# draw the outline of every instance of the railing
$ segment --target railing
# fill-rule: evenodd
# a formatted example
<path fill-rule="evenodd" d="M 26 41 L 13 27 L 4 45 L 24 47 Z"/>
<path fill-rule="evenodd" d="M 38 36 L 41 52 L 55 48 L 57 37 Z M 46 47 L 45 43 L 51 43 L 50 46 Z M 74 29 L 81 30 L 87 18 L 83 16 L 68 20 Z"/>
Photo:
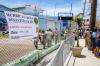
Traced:
<path fill-rule="evenodd" d="M 40 58 L 41 58 L 48 54 L 57 49 L 57 53 L 55 57 L 55 58 L 50 61 L 50 65 L 48 66 L 63 66 L 64 63 L 70 51 L 70 45 L 71 47 L 74 43 L 74 36 L 69 36 L 66 40 L 62 41 L 60 42 L 62 43 L 59 43 L 47 49 L 42 51 L 38 51 L 32 52 L 29 53 L 24 56 L 22 56 L 22 57 L 17 59 L 13 61 L 8 60 L 8 62 L 3 64 L 2 66 L 26 66 L 38 60 L 40 60 Z M 30 40 L 29 43 L 31 43 Z M 18 50 L 20 51 L 19 48 Z M 18 41 L 17 43 L 19 43 Z M 4 60 L 3 58 L 2 60 Z"/>
<path fill-rule="evenodd" d="M 69 53 L 70 53 L 70 47 L 74 45 L 75 41 L 75 39 L 74 34 L 73 36 L 69 36 L 60 46 L 54 59 L 50 60 L 52 61 L 46 66 L 63 66 L 65 61 L 66 61 L 67 58 Z"/>
<path fill-rule="evenodd" d="M 13 61 L 7 63 L 1 66 L 27 66 L 33 63 L 34 63 L 42 58 L 53 51 L 57 49 L 59 49 L 57 48 L 61 45 L 59 44 L 57 44 L 45 50 L 40 50 L 42 51 L 36 50 L 31 52 L 25 55 L 20 58 Z"/>

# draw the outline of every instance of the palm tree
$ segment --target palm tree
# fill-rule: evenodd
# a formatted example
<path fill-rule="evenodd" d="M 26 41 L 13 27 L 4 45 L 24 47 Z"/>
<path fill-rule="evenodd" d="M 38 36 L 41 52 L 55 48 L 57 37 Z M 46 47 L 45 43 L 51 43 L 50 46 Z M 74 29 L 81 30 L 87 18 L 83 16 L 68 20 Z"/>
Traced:
<path fill-rule="evenodd" d="M 83 14 L 84 13 L 79 13 L 77 16 L 76 14 L 75 21 L 78 25 L 78 27 L 81 27 L 82 26 L 82 22 L 83 18 L 81 17 Z"/>

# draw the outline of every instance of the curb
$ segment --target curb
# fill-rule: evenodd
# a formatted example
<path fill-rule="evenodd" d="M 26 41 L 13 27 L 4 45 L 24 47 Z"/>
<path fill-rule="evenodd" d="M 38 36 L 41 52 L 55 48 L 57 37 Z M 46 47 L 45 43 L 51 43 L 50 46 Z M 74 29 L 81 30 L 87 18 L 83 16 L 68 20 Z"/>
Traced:
<path fill-rule="evenodd" d="M 72 51 L 69 52 L 71 53 L 69 53 L 67 58 L 63 66 L 68 66 L 69 61 L 72 55 Z"/>

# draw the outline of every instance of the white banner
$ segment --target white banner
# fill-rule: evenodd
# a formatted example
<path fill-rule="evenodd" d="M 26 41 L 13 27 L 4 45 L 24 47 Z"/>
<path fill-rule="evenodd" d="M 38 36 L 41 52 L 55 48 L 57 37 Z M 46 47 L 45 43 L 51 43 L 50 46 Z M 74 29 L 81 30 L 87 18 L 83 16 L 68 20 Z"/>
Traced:
<path fill-rule="evenodd" d="M 8 25 L 9 35 L 9 39 L 29 39 L 33 38 L 33 37 L 36 32 L 36 23 L 35 25 L 34 20 L 35 16 L 26 15 L 16 12 L 5 11 L 5 14 Z"/>

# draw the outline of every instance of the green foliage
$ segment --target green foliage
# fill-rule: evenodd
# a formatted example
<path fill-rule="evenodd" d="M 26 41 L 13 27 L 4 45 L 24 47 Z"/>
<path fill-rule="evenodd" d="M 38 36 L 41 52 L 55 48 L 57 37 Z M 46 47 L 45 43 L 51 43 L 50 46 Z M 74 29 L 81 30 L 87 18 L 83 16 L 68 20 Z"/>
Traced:
<path fill-rule="evenodd" d="M 82 25 L 82 18 L 77 18 L 76 17 L 75 22 L 77 22 L 78 26 L 81 27 Z"/>
<path fill-rule="evenodd" d="M 71 28 L 72 24 L 72 21 L 70 19 L 68 27 Z"/>
<path fill-rule="evenodd" d="M 1 31 L 0 34 L 0 39 L 2 39 L 7 38 L 6 34 L 5 36 Z"/>

